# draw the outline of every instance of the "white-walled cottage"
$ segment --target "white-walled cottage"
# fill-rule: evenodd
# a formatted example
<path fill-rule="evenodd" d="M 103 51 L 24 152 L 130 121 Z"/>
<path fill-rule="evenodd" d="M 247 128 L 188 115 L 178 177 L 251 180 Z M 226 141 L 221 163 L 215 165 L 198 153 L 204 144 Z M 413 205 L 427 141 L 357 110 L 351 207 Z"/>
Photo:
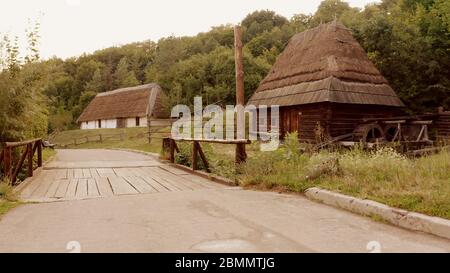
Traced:
<path fill-rule="evenodd" d="M 111 91 L 100 93 L 94 98 L 84 110 L 77 121 L 81 129 L 117 128 L 136 127 L 146 127 L 148 117 L 157 121 L 168 117 L 167 111 L 164 110 L 163 101 L 163 92 L 158 84 L 152 83 L 139 86 L 123 88 Z"/>

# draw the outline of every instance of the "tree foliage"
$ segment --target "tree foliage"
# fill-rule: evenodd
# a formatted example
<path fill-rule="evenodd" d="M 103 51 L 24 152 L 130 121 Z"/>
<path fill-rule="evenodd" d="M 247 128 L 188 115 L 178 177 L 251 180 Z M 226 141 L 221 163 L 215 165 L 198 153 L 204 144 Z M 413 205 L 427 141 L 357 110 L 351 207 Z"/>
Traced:
<path fill-rule="evenodd" d="M 191 105 L 195 95 L 202 95 L 204 103 L 233 104 L 235 100 L 234 60 L 233 45 L 234 41 L 233 28 L 230 24 L 214 27 L 209 31 L 190 37 L 165 37 L 156 42 L 146 41 L 100 50 L 94 53 L 64 60 L 54 58 L 44 61 L 38 61 L 39 25 L 27 29 L 29 47 L 27 57 L 22 60 L 15 37 L 5 36 L 0 40 L 0 69 L 4 69 L 0 74 L 0 131 L 2 139 L 21 138 L 25 133 L 37 132 L 46 127 L 46 117 L 49 116 L 49 130 L 61 130 L 77 126 L 75 122 L 82 110 L 97 93 L 124 87 L 153 82 L 159 83 L 167 94 L 170 105 L 181 103 Z M 244 48 L 245 94 L 248 99 L 294 34 L 338 18 L 348 27 L 367 52 L 368 56 L 387 79 L 412 112 L 434 111 L 437 106 L 450 107 L 450 0 L 386 0 L 368 5 L 363 9 L 352 8 L 343 0 L 323 0 L 315 14 L 297 14 L 289 19 L 267 10 L 255 11 L 244 18 L 241 23 L 243 30 Z M 31 115 L 38 117 L 36 123 L 30 119 Z M 33 130 L 28 124 L 37 124 Z"/>

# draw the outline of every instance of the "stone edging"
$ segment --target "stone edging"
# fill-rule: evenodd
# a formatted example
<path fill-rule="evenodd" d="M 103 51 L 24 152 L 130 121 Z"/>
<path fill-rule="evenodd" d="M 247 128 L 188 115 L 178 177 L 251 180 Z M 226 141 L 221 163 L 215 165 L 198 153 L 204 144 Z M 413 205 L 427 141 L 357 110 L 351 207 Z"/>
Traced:
<path fill-rule="evenodd" d="M 394 225 L 411 230 L 424 232 L 450 239 L 450 220 L 437 217 L 428 216 L 423 214 L 408 211 L 391 207 L 381 203 L 370 200 L 365 200 L 333 192 L 315 187 L 306 190 L 305 195 L 310 199 L 321 202 L 325 204 L 340 208 L 356 213 L 367 216 L 377 216 L 386 221 Z"/>

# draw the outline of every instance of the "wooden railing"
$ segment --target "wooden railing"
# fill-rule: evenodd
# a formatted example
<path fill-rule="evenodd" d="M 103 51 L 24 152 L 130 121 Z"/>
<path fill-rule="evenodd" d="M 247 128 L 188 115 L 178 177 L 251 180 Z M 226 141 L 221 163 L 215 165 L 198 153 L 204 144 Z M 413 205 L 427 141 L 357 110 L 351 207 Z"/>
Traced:
<path fill-rule="evenodd" d="M 175 163 L 175 152 L 179 153 L 180 151 L 175 141 L 186 142 L 192 142 L 192 167 L 193 171 L 198 170 L 198 163 L 199 155 L 207 172 L 210 172 L 208 162 L 206 157 L 201 147 L 200 143 L 202 142 L 206 143 L 227 144 L 242 145 L 244 146 L 251 143 L 251 141 L 247 139 L 220 140 L 218 139 L 196 139 L 190 138 L 176 139 L 168 137 L 163 139 L 163 150 L 169 150 L 169 159 L 171 163 Z M 238 152 L 242 152 L 242 150 L 236 149 L 236 158 L 235 163 L 237 164 L 245 161 L 247 156 L 244 148 L 243 154 L 237 154 Z"/>
<path fill-rule="evenodd" d="M 27 177 L 33 176 L 34 167 L 33 166 L 33 159 L 36 152 L 37 152 L 37 166 L 40 167 L 42 166 L 42 139 L 38 138 L 39 139 L 35 139 L 19 142 L 6 142 L 2 145 L 2 149 L 0 153 L 0 167 L 3 166 L 3 170 L 2 174 L 10 180 L 12 184 L 15 184 L 18 175 L 25 161 L 27 162 L 27 169 L 26 173 Z M 16 164 L 14 165 L 13 155 L 13 151 L 20 148 L 20 146 L 24 148 Z"/>

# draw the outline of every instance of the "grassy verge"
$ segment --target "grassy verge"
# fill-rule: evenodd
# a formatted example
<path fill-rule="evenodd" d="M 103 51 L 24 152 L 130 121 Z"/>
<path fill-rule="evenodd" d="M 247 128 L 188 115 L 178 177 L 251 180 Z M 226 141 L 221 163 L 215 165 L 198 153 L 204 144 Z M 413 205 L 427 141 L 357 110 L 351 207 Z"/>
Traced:
<path fill-rule="evenodd" d="M 87 149 L 100 148 L 123 148 L 139 150 L 149 152 L 159 153 L 162 146 L 162 140 L 159 138 L 153 138 L 149 145 L 147 137 L 145 134 L 148 130 L 147 128 L 126 128 L 124 129 L 103 129 L 81 130 L 71 130 L 62 132 L 55 136 L 52 142 L 58 144 L 69 144 L 67 148 Z M 104 139 L 102 142 L 98 141 L 93 141 L 77 145 L 73 145 L 73 139 L 76 138 L 90 137 L 92 139 L 97 139 L 98 135 L 101 134 L 105 136 L 117 134 L 124 132 L 124 137 L 122 141 L 118 136 L 112 138 Z M 169 131 L 168 127 L 165 131 Z M 157 136 L 161 136 L 159 133 Z"/>
<path fill-rule="evenodd" d="M 19 205 L 21 203 L 19 202 L 18 202 L 16 197 L 9 182 L 4 179 L 0 181 L 0 217 L 11 209 Z"/>
<path fill-rule="evenodd" d="M 238 177 L 239 182 L 245 186 L 253 186 L 266 189 L 289 190 L 287 191 L 301 192 L 310 187 L 316 186 L 361 198 L 374 200 L 395 207 L 450 219 L 450 151 L 443 151 L 438 154 L 416 159 L 407 158 L 399 154 L 390 148 L 384 148 L 370 153 L 357 148 L 351 150 L 336 152 L 322 152 L 310 155 L 300 152 L 295 137 L 291 137 L 284 146 L 276 151 L 267 153 L 259 152 L 257 156 L 251 157 L 241 168 L 241 173 Z"/>

